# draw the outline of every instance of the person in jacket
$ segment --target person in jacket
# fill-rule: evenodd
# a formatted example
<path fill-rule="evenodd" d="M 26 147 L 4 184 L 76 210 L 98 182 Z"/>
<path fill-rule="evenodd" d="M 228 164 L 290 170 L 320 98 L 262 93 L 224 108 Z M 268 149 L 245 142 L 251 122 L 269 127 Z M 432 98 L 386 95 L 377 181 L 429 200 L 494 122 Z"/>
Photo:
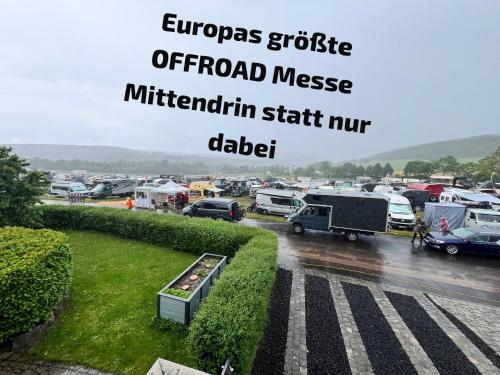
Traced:
<path fill-rule="evenodd" d="M 415 243 L 414 242 L 416 238 L 418 234 L 420 238 L 420 245 L 422 245 L 424 235 L 427 231 L 427 227 L 425 223 L 421 217 L 417 217 L 414 229 L 413 239 L 412 239 L 411 243 Z"/>
<path fill-rule="evenodd" d="M 131 198 L 132 197 L 127 197 L 126 201 L 125 202 L 125 207 L 130 210 L 134 207 L 134 204 Z"/>
<path fill-rule="evenodd" d="M 439 221 L 439 226 L 440 230 L 443 234 L 449 231 L 449 226 L 447 221 L 445 217 L 441 217 Z"/>

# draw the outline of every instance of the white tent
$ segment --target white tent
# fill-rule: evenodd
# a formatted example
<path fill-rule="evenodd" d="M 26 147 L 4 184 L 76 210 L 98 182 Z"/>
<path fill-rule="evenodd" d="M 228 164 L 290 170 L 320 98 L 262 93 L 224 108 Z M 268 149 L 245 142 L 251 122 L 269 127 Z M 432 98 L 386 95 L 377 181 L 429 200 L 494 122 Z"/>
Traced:
<path fill-rule="evenodd" d="M 174 182 L 174 181 L 170 180 L 165 184 L 153 189 L 153 192 L 162 194 L 175 195 L 179 193 L 184 193 L 188 191 L 189 191 L 189 189 Z"/>
<path fill-rule="evenodd" d="M 174 196 L 173 202 L 176 203 L 178 194 L 183 194 L 190 191 L 189 189 L 174 182 L 174 181 L 170 180 L 165 184 L 153 189 L 152 192 L 157 203 L 161 203 L 168 204 L 169 202 L 169 196 Z"/>

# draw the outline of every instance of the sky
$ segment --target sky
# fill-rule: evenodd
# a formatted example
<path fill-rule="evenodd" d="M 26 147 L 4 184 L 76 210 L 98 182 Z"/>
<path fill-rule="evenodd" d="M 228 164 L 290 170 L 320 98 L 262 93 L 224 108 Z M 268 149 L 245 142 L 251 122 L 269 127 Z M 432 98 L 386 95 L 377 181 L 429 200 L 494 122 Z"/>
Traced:
<path fill-rule="evenodd" d="M 350 160 L 393 149 L 427 142 L 498 133 L 500 113 L 500 2 L 496 0 L 423 0 L 415 1 L 379 0 L 375 2 L 345 0 L 305 1 L 163 1 L 97 0 L 75 1 L 51 0 L 43 1 L 3 0 L 0 15 L 0 143 L 80 144 L 120 146 L 146 150 L 208 154 L 208 139 L 221 132 L 233 140 L 245 135 L 253 143 L 276 141 L 276 162 L 292 154 L 318 160 Z M 150 85 L 188 95 L 211 98 L 222 94 L 228 101 L 240 96 L 243 102 L 261 107 L 282 105 L 295 109 L 319 109 L 328 114 L 372 121 L 365 134 L 359 134 L 196 112 L 164 108 L 122 101 L 127 82 Z M 207 55 L 267 64 L 269 72 L 276 65 L 295 67 L 297 72 L 351 80 L 354 86 L 350 95 L 273 84 L 269 81 L 252 82 L 153 68 L 150 57 L 155 49 Z M 163 32 L 162 26 L 163 13 L 176 13 L 179 19 L 262 30 L 264 42 L 258 45 L 231 41 L 220 45 L 210 38 Z M 352 55 L 348 57 L 289 49 L 274 52 L 266 49 L 265 40 L 269 31 L 296 34 L 300 31 L 319 32 L 353 44 Z"/>

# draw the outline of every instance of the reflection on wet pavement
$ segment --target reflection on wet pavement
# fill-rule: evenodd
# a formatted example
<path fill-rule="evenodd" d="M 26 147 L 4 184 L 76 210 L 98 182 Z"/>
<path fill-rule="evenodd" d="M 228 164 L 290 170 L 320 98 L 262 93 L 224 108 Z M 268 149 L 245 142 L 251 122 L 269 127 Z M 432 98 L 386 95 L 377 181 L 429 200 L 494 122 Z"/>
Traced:
<path fill-rule="evenodd" d="M 261 222 L 245 219 L 244 224 L 257 226 L 277 232 L 279 240 L 279 263 L 288 268 L 318 268 L 325 272 L 340 273 L 395 285 L 443 294 L 463 299 L 492 304 L 500 306 L 500 259 L 466 255 L 452 256 L 418 245 L 412 245 L 409 239 L 386 236 L 367 237 L 362 235 L 357 243 L 348 243 L 341 237 L 337 237 L 329 233 L 310 231 L 301 236 L 295 235 L 289 232 L 286 224 Z"/>

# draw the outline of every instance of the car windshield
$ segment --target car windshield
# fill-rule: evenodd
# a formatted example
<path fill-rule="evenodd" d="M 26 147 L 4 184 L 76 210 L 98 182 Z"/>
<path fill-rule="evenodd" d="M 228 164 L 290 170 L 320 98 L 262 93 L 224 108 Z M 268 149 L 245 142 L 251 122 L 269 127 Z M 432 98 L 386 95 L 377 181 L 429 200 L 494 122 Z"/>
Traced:
<path fill-rule="evenodd" d="M 86 187 L 82 184 L 78 184 L 80 185 L 73 185 L 72 187 L 72 191 L 77 192 L 81 192 L 86 191 Z"/>
<path fill-rule="evenodd" d="M 411 205 L 407 204 L 399 204 L 391 203 L 389 207 L 389 211 L 392 213 L 399 214 L 411 214 L 412 212 L 412 210 Z"/>
<path fill-rule="evenodd" d="M 457 237 L 464 239 L 474 235 L 474 233 L 469 230 L 465 228 L 458 228 L 460 229 L 455 229 L 451 231 L 451 235 L 452 234 Z"/>
<path fill-rule="evenodd" d="M 479 220 L 483 222 L 500 223 L 500 215 L 490 214 L 479 214 Z"/>
<path fill-rule="evenodd" d="M 92 192 L 98 192 L 103 190 L 105 186 L 105 184 L 101 183 L 99 184 L 92 189 Z"/>

